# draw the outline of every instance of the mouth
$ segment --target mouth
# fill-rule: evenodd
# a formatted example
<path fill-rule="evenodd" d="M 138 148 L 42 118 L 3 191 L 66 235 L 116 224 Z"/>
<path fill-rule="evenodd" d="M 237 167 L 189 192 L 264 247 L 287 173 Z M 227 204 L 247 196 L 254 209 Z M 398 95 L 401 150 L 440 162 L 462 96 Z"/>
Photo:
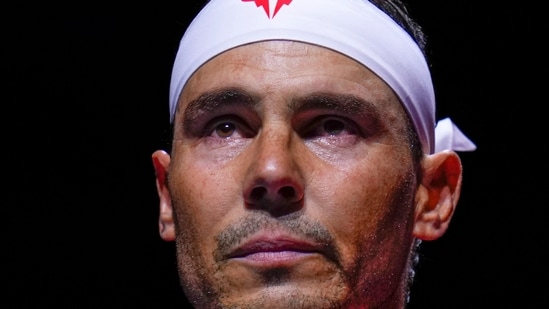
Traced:
<path fill-rule="evenodd" d="M 235 260 L 252 264 L 256 266 L 276 267 L 280 267 L 295 263 L 307 258 L 317 255 L 324 256 L 324 246 L 315 242 L 279 233 L 268 232 L 257 235 L 230 252 L 226 257 L 229 260 Z"/>

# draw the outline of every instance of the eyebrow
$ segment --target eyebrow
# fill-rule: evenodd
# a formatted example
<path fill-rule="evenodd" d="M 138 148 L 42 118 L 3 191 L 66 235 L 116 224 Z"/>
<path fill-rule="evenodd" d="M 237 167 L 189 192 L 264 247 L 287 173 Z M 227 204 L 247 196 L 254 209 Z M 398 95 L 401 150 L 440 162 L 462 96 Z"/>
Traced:
<path fill-rule="evenodd" d="M 346 114 L 353 115 L 360 117 L 367 117 L 371 119 L 380 119 L 381 113 L 376 105 L 371 102 L 356 96 L 352 95 L 332 93 L 313 93 L 313 94 L 302 97 L 295 100 L 290 104 L 290 109 L 295 113 L 313 109 L 324 109 L 336 111 Z"/>
<path fill-rule="evenodd" d="M 289 110 L 294 113 L 298 113 L 315 109 L 322 109 L 335 111 L 349 115 L 354 115 L 358 117 L 366 117 L 375 124 L 379 124 L 381 113 L 376 105 L 369 101 L 353 95 L 323 92 L 318 92 L 294 99 L 288 105 Z M 185 109 L 183 116 L 183 123 L 184 129 L 188 131 L 193 123 L 203 115 L 225 106 L 243 106 L 251 108 L 255 108 L 259 105 L 261 100 L 253 96 L 246 91 L 237 87 L 216 89 L 203 93 L 197 98 L 191 101 Z"/>
<path fill-rule="evenodd" d="M 191 101 L 185 109 L 183 116 L 183 124 L 186 131 L 190 125 L 203 114 L 211 112 L 224 106 L 245 106 L 253 108 L 258 104 L 258 100 L 255 99 L 249 94 L 243 90 L 238 88 L 224 88 L 220 89 L 217 89 L 203 93 L 197 98 Z"/>

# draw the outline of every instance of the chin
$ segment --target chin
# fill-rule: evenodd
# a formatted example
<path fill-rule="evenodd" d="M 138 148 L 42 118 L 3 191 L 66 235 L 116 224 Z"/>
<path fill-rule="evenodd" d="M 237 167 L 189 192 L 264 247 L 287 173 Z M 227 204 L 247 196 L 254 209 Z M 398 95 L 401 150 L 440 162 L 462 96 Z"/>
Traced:
<path fill-rule="evenodd" d="M 317 287 L 313 286 L 297 288 L 293 285 L 283 285 L 277 286 L 263 287 L 244 295 L 237 295 L 221 297 L 219 306 L 213 306 L 213 308 L 235 308 L 244 309 L 259 308 L 282 309 L 293 308 L 314 309 L 343 308 L 343 299 L 342 295 L 338 295 L 338 288 L 332 289 L 328 289 L 321 287 Z"/>

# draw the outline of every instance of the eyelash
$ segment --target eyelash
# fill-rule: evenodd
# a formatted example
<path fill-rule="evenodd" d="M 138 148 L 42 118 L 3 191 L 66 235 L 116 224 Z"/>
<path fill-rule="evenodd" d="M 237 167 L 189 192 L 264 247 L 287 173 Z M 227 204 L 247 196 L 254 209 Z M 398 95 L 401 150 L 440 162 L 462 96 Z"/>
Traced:
<path fill-rule="evenodd" d="M 316 117 L 306 124 L 297 129 L 302 137 L 306 139 L 311 139 L 317 137 L 332 137 L 353 135 L 357 135 L 359 132 L 358 128 L 354 122 L 343 117 L 330 115 L 328 116 L 320 116 Z M 256 133 L 247 123 L 246 121 L 239 117 L 234 115 L 227 115 L 213 118 L 205 128 L 203 135 L 208 137 L 224 139 L 233 138 L 249 138 L 253 137 Z M 233 134 L 241 134 L 237 137 Z M 231 132 L 223 133 L 224 130 Z"/>
<path fill-rule="evenodd" d="M 322 137 L 335 137 L 343 135 L 357 135 L 359 132 L 356 124 L 352 121 L 343 117 L 335 116 L 332 115 L 328 116 L 320 116 L 315 118 L 308 124 L 303 128 L 301 136 L 305 138 Z M 336 124 L 338 126 L 330 128 L 326 126 L 331 124 L 332 125 Z M 339 132 L 331 133 L 334 131 L 338 131 Z"/>
<path fill-rule="evenodd" d="M 214 118 L 209 122 L 204 131 L 204 136 L 224 139 L 232 137 L 235 132 L 240 132 L 243 138 L 249 138 L 254 136 L 255 132 L 248 126 L 244 120 L 237 116 L 231 115 L 227 115 Z M 231 126 L 230 130 L 232 130 L 229 135 L 225 136 L 215 136 L 215 135 L 219 129 L 224 129 L 220 126 L 229 125 Z"/>

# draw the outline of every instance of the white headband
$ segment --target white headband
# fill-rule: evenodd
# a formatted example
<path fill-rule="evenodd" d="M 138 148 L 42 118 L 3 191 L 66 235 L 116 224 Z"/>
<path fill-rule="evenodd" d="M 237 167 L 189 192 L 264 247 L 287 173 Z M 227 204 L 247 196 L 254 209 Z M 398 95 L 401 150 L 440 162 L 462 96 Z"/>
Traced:
<path fill-rule="evenodd" d="M 293 40 L 321 46 L 334 50 L 356 60 L 374 72 L 394 90 L 412 119 L 426 154 L 438 150 L 435 146 L 435 100 L 430 72 L 423 54 L 411 37 L 387 15 L 367 0 L 210 0 L 188 27 L 181 41 L 174 63 L 170 88 L 170 119 L 173 120 L 179 96 L 188 79 L 202 65 L 216 55 L 235 47 L 254 42 L 270 40 Z M 461 134 L 471 145 L 465 150 L 474 150 L 474 144 Z M 444 140 L 454 140 L 453 136 Z"/>

